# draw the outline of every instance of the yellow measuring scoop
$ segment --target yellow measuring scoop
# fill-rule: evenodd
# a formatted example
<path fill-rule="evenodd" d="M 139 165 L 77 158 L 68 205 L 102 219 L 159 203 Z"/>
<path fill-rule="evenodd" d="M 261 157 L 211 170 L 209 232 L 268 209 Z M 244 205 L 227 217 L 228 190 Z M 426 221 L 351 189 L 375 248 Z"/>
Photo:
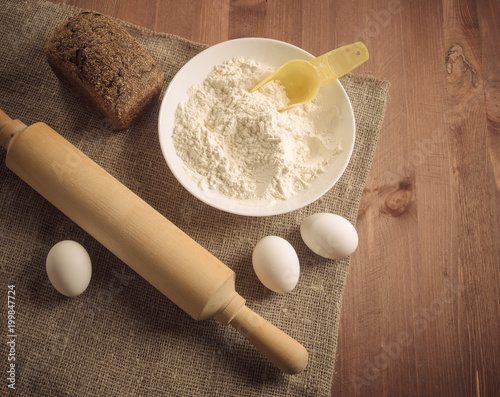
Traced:
<path fill-rule="evenodd" d="M 356 42 L 331 51 L 319 57 L 309 61 L 297 59 L 299 60 L 290 60 L 254 87 L 250 92 L 254 92 L 267 83 L 274 80 L 279 80 L 284 86 L 289 100 L 289 104 L 283 108 L 279 109 L 280 112 L 287 110 L 297 105 L 302 104 L 311 100 L 317 95 L 320 87 L 339 78 L 362 64 L 369 58 L 368 50 L 364 44 L 360 42 Z"/>

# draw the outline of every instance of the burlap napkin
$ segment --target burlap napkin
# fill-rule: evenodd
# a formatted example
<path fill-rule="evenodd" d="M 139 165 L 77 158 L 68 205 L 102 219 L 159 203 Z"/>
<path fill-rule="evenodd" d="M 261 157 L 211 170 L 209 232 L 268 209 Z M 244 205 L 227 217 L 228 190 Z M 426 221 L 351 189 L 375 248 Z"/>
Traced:
<path fill-rule="evenodd" d="M 388 83 L 369 77 L 350 75 L 341 79 L 355 110 L 357 129 L 356 145 L 349 167 L 339 182 L 321 199 L 303 209 L 284 215 L 265 218 L 251 218 L 232 215 L 210 208 L 187 193 L 171 174 L 161 154 L 157 137 L 158 105 L 130 130 L 116 133 L 106 128 L 64 88 L 49 69 L 42 51 L 45 42 L 55 27 L 78 10 L 40 1 L 0 0 L 0 109 L 29 125 L 40 120 L 47 123 L 237 272 L 236 287 L 250 307 L 305 345 L 310 355 L 309 365 L 303 373 L 295 376 L 283 375 L 233 329 L 224 327 L 214 320 L 195 322 L 25 184 L 4 166 L 5 150 L 0 153 L 0 239 L 2 318 L 6 323 L 8 285 L 15 285 L 16 303 L 15 387 L 18 395 L 75 396 L 99 395 L 108 396 L 329 396 L 333 376 L 341 301 L 349 264 L 349 260 L 333 261 L 324 259 L 310 252 L 300 238 L 299 225 L 306 216 L 318 212 L 330 212 L 342 215 L 354 223 L 385 111 Z M 288 240 L 296 249 L 301 262 L 301 278 L 293 292 L 283 295 L 267 292 L 254 275 L 251 264 L 251 251 L 257 241 L 267 235 L 278 235 Z M 45 272 L 45 258 L 52 245 L 63 239 L 76 240 L 86 247 L 93 261 L 93 277 L 87 292 L 76 298 L 64 298 L 51 287 Z M 206 47 L 175 36 L 151 32 L 126 24 L 134 36 L 147 48 L 166 74 L 167 83 L 184 63 Z M 2 372 L 6 370 L 8 351 L 4 343 Z M 1 388 L 8 391 L 4 372 Z"/>

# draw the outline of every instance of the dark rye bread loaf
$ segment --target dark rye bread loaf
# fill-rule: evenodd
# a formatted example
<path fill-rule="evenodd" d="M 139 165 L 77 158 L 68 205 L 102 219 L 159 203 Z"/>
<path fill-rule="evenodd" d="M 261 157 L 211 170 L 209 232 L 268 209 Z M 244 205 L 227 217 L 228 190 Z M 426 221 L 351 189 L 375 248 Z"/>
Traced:
<path fill-rule="evenodd" d="M 164 76 L 149 53 L 117 22 L 110 18 L 95 12 L 81 12 L 71 18 L 55 30 L 45 46 L 45 54 L 49 64 L 56 75 L 70 91 L 83 101 L 88 107 L 114 129 L 119 130 L 127 128 L 153 103 L 157 101 L 163 85 Z"/>

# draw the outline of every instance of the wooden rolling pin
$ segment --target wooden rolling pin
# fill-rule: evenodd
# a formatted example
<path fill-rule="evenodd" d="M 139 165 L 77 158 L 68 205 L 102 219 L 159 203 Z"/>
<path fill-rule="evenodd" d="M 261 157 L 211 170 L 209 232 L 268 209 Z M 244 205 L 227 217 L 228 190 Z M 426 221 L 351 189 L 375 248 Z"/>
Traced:
<path fill-rule="evenodd" d="M 245 306 L 245 300 L 235 292 L 235 273 L 220 261 L 52 129 L 42 122 L 28 127 L 19 120 L 13 120 L 0 110 L 0 145 L 7 149 L 6 164 L 17 175 L 161 292 L 197 321 L 214 317 L 225 325 L 230 324 L 241 333 L 281 370 L 289 375 L 301 372 L 307 364 L 308 353 L 302 345 Z"/>

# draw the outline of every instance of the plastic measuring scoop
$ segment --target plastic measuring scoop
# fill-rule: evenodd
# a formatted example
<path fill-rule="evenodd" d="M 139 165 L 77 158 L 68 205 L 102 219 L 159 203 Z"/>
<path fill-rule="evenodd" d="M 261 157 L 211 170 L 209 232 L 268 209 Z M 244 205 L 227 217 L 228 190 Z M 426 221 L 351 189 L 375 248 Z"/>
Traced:
<path fill-rule="evenodd" d="M 254 92 L 267 83 L 274 80 L 279 80 L 284 86 L 289 100 L 289 104 L 283 108 L 279 109 L 280 112 L 287 110 L 297 105 L 305 103 L 313 99 L 317 94 L 320 87 L 330 82 L 335 80 L 356 68 L 369 59 L 368 50 L 364 44 L 360 42 L 356 42 L 331 51 L 319 57 L 309 61 L 297 59 L 299 60 L 290 60 L 254 87 L 250 92 Z"/>

